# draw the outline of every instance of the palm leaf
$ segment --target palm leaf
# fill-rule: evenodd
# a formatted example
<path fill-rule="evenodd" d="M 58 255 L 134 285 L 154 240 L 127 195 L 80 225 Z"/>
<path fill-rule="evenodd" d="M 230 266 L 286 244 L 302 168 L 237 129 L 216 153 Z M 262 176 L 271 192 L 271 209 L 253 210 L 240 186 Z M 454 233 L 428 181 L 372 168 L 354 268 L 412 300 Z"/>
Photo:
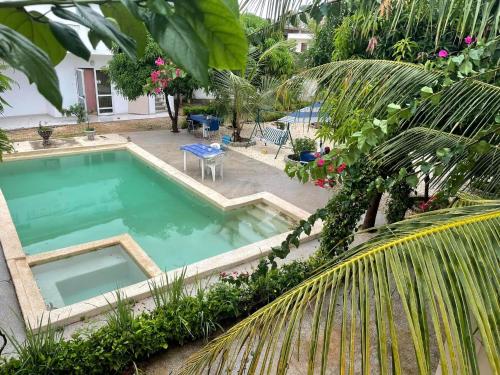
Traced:
<path fill-rule="evenodd" d="M 475 335 L 480 338 L 493 373 L 500 372 L 499 349 L 500 307 L 499 302 L 500 282 L 500 201 L 487 205 L 455 208 L 417 216 L 413 219 L 382 228 L 376 237 L 353 249 L 334 261 L 317 274 L 231 328 L 189 359 L 181 369 L 180 374 L 213 373 L 285 373 L 292 364 L 298 372 L 313 374 L 335 371 L 342 373 L 406 373 L 413 369 L 406 366 L 413 363 L 421 373 L 432 373 L 437 363 L 432 361 L 434 348 L 444 373 L 478 373 L 478 362 L 475 345 Z M 413 348 L 413 357 L 403 350 L 405 343 Z M 296 353 L 305 345 L 307 353 Z"/>
<path fill-rule="evenodd" d="M 439 102 L 436 106 L 430 99 L 426 101 L 418 108 L 417 112 L 408 125 L 408 127 L 416 126 L 422 124 L 445 131 L 457 133 L 471 137 L 482 131 L 486 127 L 495 122 L 495 117 L 500 113 L 500 87 L 495 85 L 486 83 L 479 80 L 483 75 L 480 75 L 458 81 L 442 90 L 438 95 L 440 96 Z M 488 72 L 491 74 L 500 71 L 499 68 Z"/>
<path fill-rule="evenodd" d="M 421 88 L 425 86 L 432 86 L 442 74 L 435 71 L 428 71 L 423 66 L 415 64 L 385 60 L 361 60 L 347 60 L 331 62 L 305 71 L 301 73 L 284 83 L 280 91 L 286 91 L 296 87 L 296 85 L 310 85 L 315 84 L 317 88 L 317 99 L 326 101 L 321 111 L 331 115 L 332 126 L 343 122 L 354 111 L 359 108 L 364 108 L 371 116 L 376 117 L 385 114 L 387 105 L 391 103 L 404 103 L 419 94 Z M 334 95 L 338 97 L 330 108 L 328 98 Z"/>
<path fill-rule="evenodd" d="M 438 130 L 420 127 L 416 127 L 402 132 L 381 145 L 374 152 L 372 158 L 386 171 L 393 174 L 398 172 L 400 168 L 412 166 L 413 171 L 417 169 L 419 163 L 424 162 L 444 167 L 442 173 L 438 176 L 431 176 L 431 185 L 441 187 L 449 180 L 458 164 L 467 161 L 472 165 L 467 170 L 461 181 L 462 189 L 467 188 L 470 184 L 481 185 L 482 190 L 489 193 L 497 191 L 500 183 L 500 175 L 497 170 L 500 162 L 500 150 L 498 146 L 500 136 L 494 133 L 487 137 L 488 142 L 493 145 L 486 152 L 471 154 L 470 147 L 477 144 L 478 140 L 473 138 L 451 134 Z M 438 155 L 438 150 L 447 148 L 451 149 L 461 149 L 444 165 Z"/>

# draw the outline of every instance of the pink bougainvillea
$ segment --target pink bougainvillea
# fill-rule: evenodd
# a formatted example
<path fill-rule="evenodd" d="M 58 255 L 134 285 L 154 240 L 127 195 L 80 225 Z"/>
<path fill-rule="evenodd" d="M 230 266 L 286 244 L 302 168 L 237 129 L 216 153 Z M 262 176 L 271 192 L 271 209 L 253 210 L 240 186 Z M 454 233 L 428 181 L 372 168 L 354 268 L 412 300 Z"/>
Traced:
<path fill-rule="evenodd" d="M 438 56 L 441 58 L 445 58 L 448 57 L 449 54 L 448 51 L 447 51 L 443 49 L 438 52 Z"/>
<path fill-rule="evenodd" d="M 155 60 L 155 64 L 158 66 L 163 66 L 165 63 L 164 59 L 160 57 L 159 57 Z"/>
<path fill-rule="evenodd" d="M 470 35 L 468 35 L 468 36 L 464 38 L 464 42 L 468 45 L 470 45 L 476 41 L 475 38 L 474 38 Z"/>
<path fill-rule="evenodd" d="M 324 159 L 320 159 L 322 158 L 318 159 L 317 160 L 317 165 L 320 167 L 322 167 L 325 163 Z"/>
<path fill-rule="evenodd" d="M 346 163 L 342 163 L 337 169 L 337 173 L 341 173 L 345 170 L 346 166 Z"/>

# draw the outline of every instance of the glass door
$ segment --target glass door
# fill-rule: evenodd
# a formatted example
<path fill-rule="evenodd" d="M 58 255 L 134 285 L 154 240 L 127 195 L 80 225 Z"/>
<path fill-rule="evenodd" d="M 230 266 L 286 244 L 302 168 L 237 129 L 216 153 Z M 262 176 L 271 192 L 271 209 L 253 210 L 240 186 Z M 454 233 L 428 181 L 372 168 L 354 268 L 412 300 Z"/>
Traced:
<path fill-rule="evenodd" d="M 108 76 L 106 72 L 102 70 L 95 70 L 95 77 L 97 97 L 98 114 L 109 114 L 113 113 L 113 108 L 111 88 L 111 84 Z"/>
<path fill-rule="evenodd" d="M 87 109 L 85 97 L 84 74 L 83 70 L 81 69 L 76 69 L 76 73 L 77 93 L 77 99 L 78 103 L 82 105 L 85 109 L 87 112 Z"/>

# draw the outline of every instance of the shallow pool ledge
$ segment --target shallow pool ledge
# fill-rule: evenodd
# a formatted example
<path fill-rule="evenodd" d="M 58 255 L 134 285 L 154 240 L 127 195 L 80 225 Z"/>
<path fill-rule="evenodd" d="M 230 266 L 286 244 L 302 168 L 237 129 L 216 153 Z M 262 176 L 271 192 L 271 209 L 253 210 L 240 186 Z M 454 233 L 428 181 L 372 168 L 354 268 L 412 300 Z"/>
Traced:
<path fill-rule="evenodd" d="M 115 243 L 120 243 L 147 275 L 150 279 L 119 289 L 123 297 L 130 300 L 138 301 L 151 295 L 150 282 L 162 283 L 185 271 L 186 282 L 212 275 L 222 270 L 252 261 L 269 254 L 272 248 L 280 245 L 291 231 L 284 233 L 196 262 L 185 267 L 163 273 L 134 240 L 127 234 L 31 256 L 27 256 L 24 252 L 5 199 L 0 189 L 0 241 L 6 258 L 26 326 L 32 326 L 35 330 L 46 327 L 49 323 L 54 326 L 62 326 L 103 313 L 116 305 L 116 290 L 73 304 L 48 311 L 33 275 L 31 266 L 91 251 Z M 258 203 L 265 203 L 297 221 L 309 218 L 310 213 L 268 192 L 262 192 L 237 198 L 229 199 L 166 163 L 133 143 L 125 144 L 62 150 L 53 149 L 35 153 L 19 153 L 5 156 L 6 161 L 94 152 L 109 150 L 127 150 L 176 182 L 223 210 L 230 210 Z M 309 235 L 301 235 L 301 242 L 309 241 L 318 237 L 322 229 L 322 223 L 317 221 Z"/>

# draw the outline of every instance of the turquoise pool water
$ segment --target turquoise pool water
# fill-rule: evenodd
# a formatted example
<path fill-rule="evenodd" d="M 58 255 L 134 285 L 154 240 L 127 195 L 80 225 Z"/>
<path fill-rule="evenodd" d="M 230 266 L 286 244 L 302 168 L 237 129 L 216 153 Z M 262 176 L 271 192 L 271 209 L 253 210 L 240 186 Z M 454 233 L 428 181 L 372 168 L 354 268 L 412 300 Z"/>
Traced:
<path fill-rule="evenodd" d="M 0 187 L 6 199 L 25 252 L 30 255 L 126 233 L 130 234 L 157 264 L 161 269 L 170 270 L 288 231 L 291 222 L 277 212 L 261 205 L 252 206 L 225 213 L 159 173 L 127 151 L 110 151 L 0 163 Z"/>
<path fill-rule="evenodd" d="M 102 249 L 49 262 L 44 264 L 36 265 L 31 268 L 48 309 L 58 308 L 82 301 L 125 286 L 147 280 L 148 277 L 120 245 L 114 245 Z"/>

